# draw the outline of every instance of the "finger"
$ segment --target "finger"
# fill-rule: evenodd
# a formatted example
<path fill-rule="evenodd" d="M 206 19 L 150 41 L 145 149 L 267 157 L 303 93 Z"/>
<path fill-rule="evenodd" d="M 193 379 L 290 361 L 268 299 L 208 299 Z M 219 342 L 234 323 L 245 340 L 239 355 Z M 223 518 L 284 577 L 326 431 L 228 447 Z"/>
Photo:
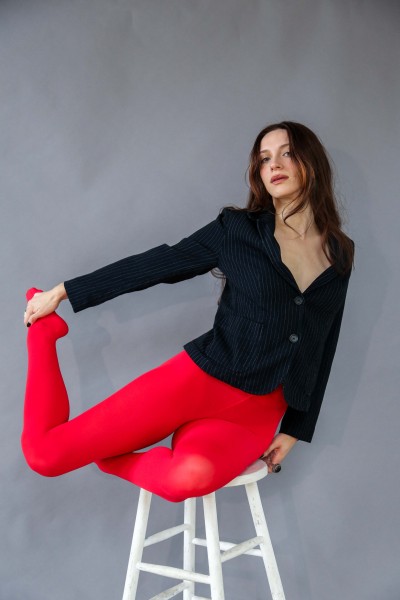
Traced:
<path fill-rule="evenodd" d="M 32 310 L 29 308 L 27 308 L 24 313 L 24 324 L 27 325 L 29 321 L 30 323 L 30 318 L 32 314 Z"/>
<path fill-rule="evenodd" d="M 263 463 L 264 461 L 268 469 L 268 473 L 273 473 L 273 464 L 271 462 L 267 462 L 264 458 L 263 461 Z"/>
<path fill-rule="evenodd" d="M 280 463 L 283 460 L 284 456 L 283 452 L 282 452 L 281 448 L 277 448 L 274 452 L 271 458 L 271 463 L 272 465 Z"/>
<path fill-rule="evenodd" d="M 28 307 L 25 313 L 24 320 L 25 323 L 28 327 L 34 323 L 40 316 L 40 309 L 35 309 L 32 307 Z"/>
<path fill-rule="evenodd" d="M 268 449 L 263 453 L 264 454 L 260 457 L 263 459 L 267 461 L 268 460 L 269 462 L 271 455 L 272 451 Z"/>
<path fill-rule="evenodd" d="M 33 304 L 31 300 L 28 303 L 27 302 L 26 309 L 25 308 L 26 313 L 31 314 L 37 310 L 38 310 L 37 306 L 34 304 Z"/>
<path fill-rule="evenodd" d="M 272 471 L 273 466 L 273 462 L 270 455 L 262 457 L 263 463 L 264 461 L 268 468 L 268 472 L 271 473 Z"/>
<path fill-rule="evenodd" d="M 42 311 L 38 310 L 37 311 L 33 313 L 29 320 L 30 323 L 32 324 L 36 322 L 40 317 L 41 312 Z"/>
<path fill-rule="evenodd" d="M 36 292 L 27 302 L 26 306 L 29 308 L 34 309 L 34 308 L 37 303 L 34 302 L 34 300 L 38 301 L 38 296 L 40 296 L 44 293 L 42 292 Z"/>
<path fill-rule="evenodd" d="M 267 464 L 269 473 L 275 473 L 280 471 L 280 461 L 278 449 L 275 449 L 267 455 L 261 458 Z"/>
<path fill-rule="evenodd" d="M 275 448 L 271 449 L 267 449 L 264 453 L 263 458 L 267 458 L 265 459 L 270 462 L 272 461 L 276 453 L 277 449 Z"/>
<path fill-rule="evenodd" d="M 24 314 L 24 324 L 29 327 L 32 324 L 40 317 L 40 308 L 35 307 L 32 301 L 43 294 L 43 292 L 35 292 L 31 298 L 27 302 L 26 308 Z"/>

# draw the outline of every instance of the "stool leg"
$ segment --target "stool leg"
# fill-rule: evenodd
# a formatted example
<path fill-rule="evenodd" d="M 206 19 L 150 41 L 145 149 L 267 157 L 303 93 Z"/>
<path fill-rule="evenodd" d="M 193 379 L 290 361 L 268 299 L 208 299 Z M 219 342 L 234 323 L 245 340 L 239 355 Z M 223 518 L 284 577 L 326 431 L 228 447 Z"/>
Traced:
<path fill-rule="evenodd" d="M 195 567 L 195 546 L 192 542 L 195 536 L 196 504 L 196 498 L 189 498 L 184 501 L 184 523 L 189 526 L 189 529 L 184 531 L 184 547 L 183 568 L 194 573 Z M 189 582 L 189 588 L 183 591 L 183 600 L 192 600 L 194 595 L 194 582 Z"/>
<path fill-rule="evenodd" d="M 264 541 L 260 545 L 262 555 L 272 596 L 273 600 L 285 600 L 285 597 L 272 545 L 262 504 L 257 484 L 257 482 L 245 485 L 250 508 L 257 535 L 263 537 Z"/>
<path fill-rule="evenodd" d="M 203 502 L 205 525 L 207 544 L 207 549 L 210 578 L 211 596 L 212 600 L 225 600 L 224 594 L 222 570 L 219 536 L 215 492 L 207 495 L 203 496 Z"/>
<path fill-rule="evenodd" d="M 130 553 L 127 572 L 122 600 L 135 600 L 139 575 L 140 571 L 136 567 L 137 563 L 141 561 L 143 550 L 149 514 L 152 495 L 151 493 L 141 488 L 139 498 Z"/>

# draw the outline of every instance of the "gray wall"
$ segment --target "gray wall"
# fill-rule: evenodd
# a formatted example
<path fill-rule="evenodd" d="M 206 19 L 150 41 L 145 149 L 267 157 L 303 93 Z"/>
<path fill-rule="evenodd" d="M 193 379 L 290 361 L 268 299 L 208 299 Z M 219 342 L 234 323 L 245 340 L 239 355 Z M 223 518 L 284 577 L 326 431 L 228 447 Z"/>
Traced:
<path fill-rule="evenodd" d="M 1 600 L 117 599 L 121 598 L 138 490 L 129 483 L 102 473 L 94 465 L 55 479 L 44 479 L 27 468 L 19 446 L 26 366 L 23 292 L 32 285 L 46 289 L 64 280 L 161 243 L 173 243 L 215 218 L 224 204 L 244 205 L 247 190 L 244 178 L 248 155 L 257 132 L 268 123 L 282 118 L 301 121 L 319 133 L 337 167 L 337 190 L 344 203 L 345 229 L 356 242 L 356 268 L 352 276 L 338 349 L 313 443 L 299 443 L 285 461 L 281 474 L 267 478 L 260 484 L 288 600 L 398 600 L 400 581 L 398 566 L 399 486 L 398 482 L 399 356 L 398 182 L 399 4 L 393 1 L 241 0 L 198 1 L 126 0 L 12 0 L 0 4 L 1 224 L 2 263 L 1 318 L 2 453 L 1 468 Z M 129 295 L 75 315 L 66 301 L 59 310 L 70 324 L 70 335 L 59 344 L 60 358 L 75 416 L 140 374 L 180 351 L 183 344 L 211 327 L 220 285 L 209 274 L 171 286 L 160 286 Z M 228 600 L 265 599 L 265 576 L 256 560 L 244 557 L 226 565 Z M 221 530 L 228 539 L 249 531 L 244 496 L 225 489 L 220 494 Z M 179 520 L 179 507 L 156 498 L 151 530 Z M 151 552 L 153 560 L 175 560 L 180 553 L 176 541 Z M 143 575 L 140 599 L 156 593 L 164 583 Z"/>

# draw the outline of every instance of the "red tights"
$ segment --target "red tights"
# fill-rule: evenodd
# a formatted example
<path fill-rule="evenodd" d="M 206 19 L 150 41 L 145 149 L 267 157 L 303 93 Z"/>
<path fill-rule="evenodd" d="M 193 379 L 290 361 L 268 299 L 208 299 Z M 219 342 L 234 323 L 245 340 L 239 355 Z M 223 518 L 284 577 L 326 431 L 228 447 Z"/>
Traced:
<path fill-rule="evenodd" d="M 60 475 L 94 462 L 104 472 L 118 476 L 173 502 L 209 493 L 224 485 L 239 474 L 266 450 L 287 407 L 281 386 L 269 394 L 257 395 L 247 393 L 211 376 L 198 367 L 184 350 L 157 367 L 141 375 L 112 395 L 75 418 L 69 420 L 69 400 L 59 366 L 56 350 L 56 340 L 68 332 L 67 324 L 55 312 L 35 322 L 29 329 L 27 337 L 28 355 L 28 369 L 24 413 L 24 426 L 21 441 L 25 458 L 32 469 L 42 475 L 51 477 Z M 142 452 L 138 451 L 162 440 L 173 433 L 171 448 L 158 446 Z M 32 289 L 27 294 L 28 299 L 38 290 Z"/>

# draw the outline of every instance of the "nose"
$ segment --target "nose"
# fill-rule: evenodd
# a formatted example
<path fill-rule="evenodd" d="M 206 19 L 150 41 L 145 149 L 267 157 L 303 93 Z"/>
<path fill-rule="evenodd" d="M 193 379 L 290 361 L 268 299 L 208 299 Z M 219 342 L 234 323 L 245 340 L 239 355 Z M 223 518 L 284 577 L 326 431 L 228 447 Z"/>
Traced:
<path fill-rule="evenodd" d="M 281 165 L 279 161 L 278 157 L 274 158 L 271 158 L 270 165 L 270 169 L 273 170 L 274 170 L 281 167 Z"/>

